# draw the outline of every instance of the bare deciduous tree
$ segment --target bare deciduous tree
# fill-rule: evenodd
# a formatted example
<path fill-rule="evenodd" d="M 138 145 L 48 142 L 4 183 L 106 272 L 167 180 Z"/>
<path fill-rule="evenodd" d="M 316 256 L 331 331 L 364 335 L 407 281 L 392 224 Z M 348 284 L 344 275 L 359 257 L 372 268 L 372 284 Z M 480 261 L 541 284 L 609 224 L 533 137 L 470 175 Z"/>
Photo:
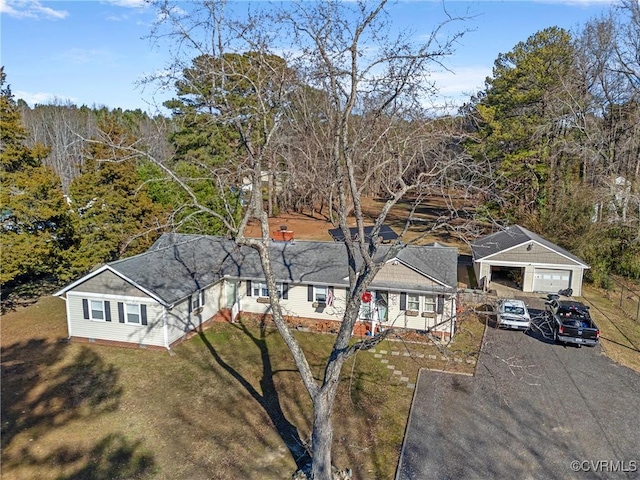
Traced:
<path fill-rule="evenodd" d="M 461 149 L 449 148 L 460 140 L 454 122 L 428 116 L 423 104 L 436 92 L 428 80 L 429 69 L 450 53 L 460 32 L 448 33 L 449 24 L 463 19 L 446 15 L 423 42 L 416 43 L 411 31 L 393 37 L 386 13 L 387 2 L 301 2 L 276 10 L 254 10 L 241 18 L 238 5 L 221 2 L 184 3 L 156 2 L 160 19 L 151 36 L 157 40 L 168 39 L 175 50 L 174 62 L 163 73 L 162 80 L 180 82 L 181 88 L 188 84 L 194 97 L 206 103 L 206 127 L 212 133 L 234 127 L 237 155 L 223 166 L 200 165 L 221 188 L 236 186 L 244 179 L 250 179 L 251 194 L 241 219 L 211 209 L 194 194 L 189 180 L 143 151 L 134 152 L 153 159 L 190 194 L 194 207 L 221 220 L 239 244 L 255 249 L 259 254 L 270 297 L 272 318 L 292 355 L 313 405 L 310 476 L 316 480 L 331 478 L 333 433 L 332 413 L 340 375 L 345 361 L 359 351 L 370 348 L 385 338 L 389 330 L 365 340 L 353 341 L 352 333 L 359 314 L 361 298 L 384 263 L 405 246 L 400 240 L 384 247 L 377 234 L 393 207 L 406 198 L 417 201 L 436 191 L 465 195 L 481 168 L 472 162 L 465 162 Z M 345 236 L 346 261 L 349 267 L 349 285 L 340 327 L 320 381 L 315 378 L 303 350 L 285 322 L 270 256 L 270 236 L 267 211 L 262 192 L 265 171 L 276 183 L 285 170 L 288 184 L 310 194 L 309 204 L 325 202 Z M 385 199 L 375 220 L 373 235 L 366 237 L 362 196 L 374 193 Z M 205 75 L 191 76 L 193 58 L 212 58 Z M 247 238 L 244 230 L 251 219 L 257 219 L 261 227 L 261 238 Z M 353 239 L 348 231 L 353 218 L 359 234 Z M 409 228 L 410 214 L 401 235 Z"/>

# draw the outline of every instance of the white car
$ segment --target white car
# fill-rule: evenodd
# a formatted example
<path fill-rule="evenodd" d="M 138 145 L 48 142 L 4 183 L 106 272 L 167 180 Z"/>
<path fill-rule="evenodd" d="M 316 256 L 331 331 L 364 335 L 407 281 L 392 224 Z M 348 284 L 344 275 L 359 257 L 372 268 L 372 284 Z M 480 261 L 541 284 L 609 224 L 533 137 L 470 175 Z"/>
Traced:
<path fill-rule="evenodd" d="M 526 305 L 523 301 L 515 299 L 503 299 L 498 302 L 497 311 L 497 319 L 498 327 L 527 330 L 530 327 L 531 319 Z"/>

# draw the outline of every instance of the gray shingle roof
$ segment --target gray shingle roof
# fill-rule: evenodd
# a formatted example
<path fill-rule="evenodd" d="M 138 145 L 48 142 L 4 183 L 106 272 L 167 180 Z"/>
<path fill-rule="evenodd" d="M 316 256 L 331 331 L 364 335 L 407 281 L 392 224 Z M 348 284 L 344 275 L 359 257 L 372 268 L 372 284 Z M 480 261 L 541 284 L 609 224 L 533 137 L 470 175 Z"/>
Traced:
<path fill-rule="evenodd" d="M 478 260 L 519 245 L 534 241 L 575 261 L 583 265 L 587 266 L 581 259 L 555 244 L 533 232 L 519 225 L 512 225 L 503 230 L 478 239 L 472 244 L 473 258 Z"/>
<path fill-rule="evenodd" d="M 239 247 L 232 240 L 212 236 L 177 234 L 164 234 L 148 251 L 142 254 L 110 263 L 109 267 L 161 298 L 168 304 L 175 303 L 201 288 L 216 282 L 225 275 L 236 278 L 260 280 L 264 277 L 257 252 L 249 247 Z M 272 242 L 271 247 L 271 258 L 277 281 L 291 283 L 339 285 L 347 285 L 348 270 L 346 260 L 346 246 L 342 243 L 298 240 L 294 242 Z M 398 259 L 449 288 L 457 285 L 457 248 L 437 246 L 405 246 L 397 255 Z M 405 285 L 409 289 L 425 289 L 425 286 Z M 389 247 L 384 245 L 380 250 L 382 255 Z"/>

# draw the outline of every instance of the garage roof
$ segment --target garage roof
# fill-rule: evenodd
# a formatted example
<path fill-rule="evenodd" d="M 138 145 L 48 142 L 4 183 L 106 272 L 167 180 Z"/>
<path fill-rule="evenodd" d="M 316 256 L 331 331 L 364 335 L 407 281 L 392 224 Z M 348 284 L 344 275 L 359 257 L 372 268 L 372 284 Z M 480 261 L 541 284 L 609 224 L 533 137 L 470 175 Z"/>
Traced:
<path fill-rule="evenodd" d="M 519 225 L 514 225 L 508 227 L 504 230 L 488 235 L 477 240 L 472 244 L 473 258 L 475 260 L 483 259 L 512 248 L 531 242 L 535 242 L 568 258 L 587 268 L 589 267 L 579 258 L 566 250 L 538 235 Z"/>

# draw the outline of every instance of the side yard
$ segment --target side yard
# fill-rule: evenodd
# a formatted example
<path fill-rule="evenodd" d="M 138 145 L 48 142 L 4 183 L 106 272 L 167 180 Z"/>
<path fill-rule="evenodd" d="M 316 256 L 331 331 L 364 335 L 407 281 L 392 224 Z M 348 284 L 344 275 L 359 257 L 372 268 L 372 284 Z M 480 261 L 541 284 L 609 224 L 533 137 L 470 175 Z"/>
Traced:
<path fill-rule="evenodd" d="M 583 299 L 590 307 L 590 311 L 601 332 L 600 343 L 607 356 L 616 362 L 640 372 L 640 323 L 625 313 L 616 302 L 607 297 L 607 292 L 585 285 L 583 293 Z"/>
<path fill-rule="evenodd" d="M 186 478 L 193 479 L 286 478 L 296 469 L 296 458 L 304 448 L 299 439 L 309 439 L 311 408 L 290 355 L 275 329 L 261 329 L 249 322 L 234 324 L 218 323 L 168 353 L 65 342 L 66 328 L 63 300 L 46 296 L 32 306 L 7 313 L 1 321 L 2 373 L 2 476 L 11 479 Z M 335 415 L 335 464 L 354 469 L 354 478 L 393 478 L 397 463 L 416 378 L 420 368 L 473 372 L 484 325 L 471 317 L 461 324 L 461 333 L 448 349 L 439 350 L 432 345 L 389 340 L 374 351 L 360 353 L 345 367 Z M 330 335 L 297 333 L 319 378 L 322 374 L 322 362 L 334 339 Z"/>

